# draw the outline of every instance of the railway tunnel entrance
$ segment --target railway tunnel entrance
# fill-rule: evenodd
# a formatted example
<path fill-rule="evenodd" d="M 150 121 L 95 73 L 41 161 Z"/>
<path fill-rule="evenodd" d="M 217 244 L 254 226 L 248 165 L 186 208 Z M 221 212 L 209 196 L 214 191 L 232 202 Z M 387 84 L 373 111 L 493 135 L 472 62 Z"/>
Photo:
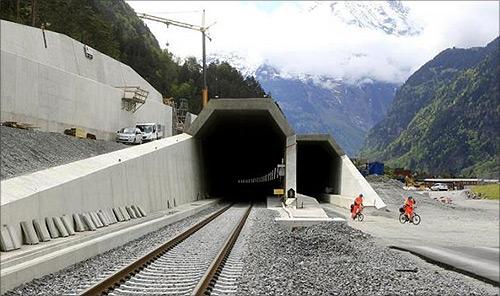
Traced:
<path fill-rule="evenodd" d="M 263 200 L 268 196 L 272 196 L 274 188 L 283 188 L 286 177 L 279 177 L 277 166 L 285 162 L 287 157 L 286 148 L 287 137 L 294 134 L 280 110 L 271 99 L 217 99 L 210 102 L 201 113 L 188 132 L 196 138 L 202 159 L 202 166 L 206 192 L 211 196 L 234 201 L 247 200 Z"/>
<path fill-rule="evenodd" d="M 322 134 L 317 134 L 313 135 L 297 135 L 297 190 L 301 193 L 318 198 L 325 193 L 337 195 L 341 194 L 341 185 L 342 163 L 341 156 L 345 154 L 339 146 L 335 142 L 331 136 Z"/>

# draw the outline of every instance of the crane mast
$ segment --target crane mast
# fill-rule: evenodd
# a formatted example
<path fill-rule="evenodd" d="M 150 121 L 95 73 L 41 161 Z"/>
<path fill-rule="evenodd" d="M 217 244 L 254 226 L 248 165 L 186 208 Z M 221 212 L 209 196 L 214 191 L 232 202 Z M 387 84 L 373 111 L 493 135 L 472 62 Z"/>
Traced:
<path fill-rule="evenodd" d="M 208 38 L 211 42 L 211 38 L 207 34 L 208 28 L 215 24 L 215 22 L 208 26 L 205 26 L 205 10 L 203 10 L 202 21 L 202 25 L 200 26 L 174 20 L 151 15 L 143 13 L 137 13 L 138 17 L 148 20 L 159 22 L 167 25 L 167 27 L 171 25 L 192 30 L 198 31 L 202 33 L 202 64 L 203 79 L 202 102 L 202 106 L 205 107 L 208 102 L 208 88 L 207 84 L 206 63 L 206 38 Z"/>

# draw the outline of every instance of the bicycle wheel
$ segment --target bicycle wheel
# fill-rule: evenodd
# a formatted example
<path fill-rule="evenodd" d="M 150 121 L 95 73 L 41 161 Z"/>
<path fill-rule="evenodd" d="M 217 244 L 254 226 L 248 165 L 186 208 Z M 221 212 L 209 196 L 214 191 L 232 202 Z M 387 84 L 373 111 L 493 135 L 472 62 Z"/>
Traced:
<path fill-rule="evenodd" d="M 399 221 L 402 225 L 403 224 L 407 222 L 407 219 L 405 213 L 401 213 L 399 217 Z"/>
<path fill-rule="evenodd" d="M 364 217 L 365 216 L 361 213 L 360 212 L 357 216 L 358 221 L 361 221 L 359 222 L 363 221 Z"/>
<path fill-rule="evenodd" d="M 420 224 L 421 220 L 421 218 L 418 214 L 414 214 L 412 223 L 415 225 L 416 225 Z"/>

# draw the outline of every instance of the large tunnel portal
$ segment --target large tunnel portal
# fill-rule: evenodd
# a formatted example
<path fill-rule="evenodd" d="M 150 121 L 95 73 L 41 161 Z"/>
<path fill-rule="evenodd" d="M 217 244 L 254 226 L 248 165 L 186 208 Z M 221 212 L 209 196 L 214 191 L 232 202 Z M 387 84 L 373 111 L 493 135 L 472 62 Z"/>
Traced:
<path fill-rule="evenodd" d="M 205 187 L 208 194 L 213 197 L 218 197 L 230 200 L 257 200 L 273 194 L 273 189 L 282 187 L 283 179 L 277 176 L 275 168 L 285 160 L 285 151 L 286 137 L 271 115 L 266 110 L 215 110 L 210 117 L 196 135 L 203 161 Z"/>

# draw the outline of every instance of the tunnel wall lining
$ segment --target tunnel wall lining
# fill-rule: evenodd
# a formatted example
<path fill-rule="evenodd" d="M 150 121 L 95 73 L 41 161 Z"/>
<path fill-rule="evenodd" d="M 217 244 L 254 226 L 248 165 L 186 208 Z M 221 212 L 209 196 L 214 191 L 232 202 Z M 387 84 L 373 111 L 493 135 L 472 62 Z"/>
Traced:
<path fill-rule="evenodd" d="M 74 162 L 21 176 L 1 181 L 1 223 L 15 226 L 17 237 L 22 238 L 19 222 L 66 214 L 78 213 L 134 204 L 141 205 L 148 213 L 167 209 L 167 200 L 173 207 L 174 201 L 178 205 L 196 200 L 203 195 L 203 184 L 199 166 L 199 154 L 193 138 L 185 133 L 176 136 Z"/>

